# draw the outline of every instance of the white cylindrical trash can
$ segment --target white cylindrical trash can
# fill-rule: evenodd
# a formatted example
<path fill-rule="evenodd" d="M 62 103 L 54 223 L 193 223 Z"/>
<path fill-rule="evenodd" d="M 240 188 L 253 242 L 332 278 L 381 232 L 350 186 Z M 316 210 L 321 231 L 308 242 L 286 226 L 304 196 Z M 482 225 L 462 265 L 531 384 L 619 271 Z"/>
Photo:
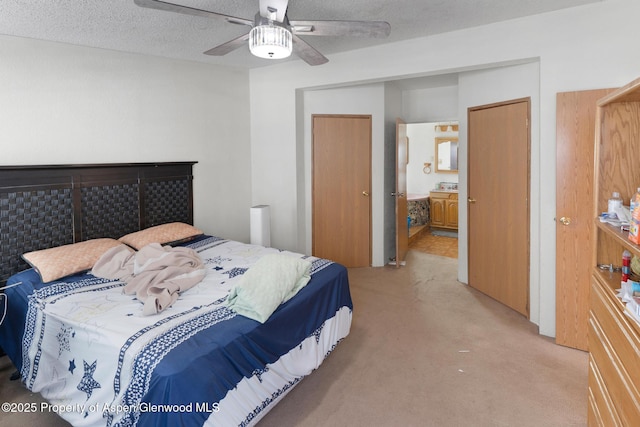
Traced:
<path fill-rule="evenodd" d="M 257 205 L 250 208 L 250 234 L 251 244 L 261 245 L 266 247 L 270 247 L 270 209 L 269 205 Z"/>

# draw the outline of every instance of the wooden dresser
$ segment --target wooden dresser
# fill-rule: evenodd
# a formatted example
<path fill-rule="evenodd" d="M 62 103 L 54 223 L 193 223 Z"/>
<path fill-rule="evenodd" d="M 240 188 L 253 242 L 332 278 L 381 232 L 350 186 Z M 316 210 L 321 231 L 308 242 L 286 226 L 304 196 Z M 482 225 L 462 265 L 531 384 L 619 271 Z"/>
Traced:
<path fill-rule="evenodd" d="M 596 219 L 594 227 L 594 253 L 589 316 L 589 361 L 588 424 L 592 426 L 640 426 L 640 324 L 625 312 L 625 306 L 617 296 L 616 289 L 620 288 L 621 274 L 617 271 L 611 272 L 605 265 L 621 266 L 622 254 L 625 249 L 640 258 L 640 247 L 627 240 L 629 234 Z M 626 206 L 640 184 L 640 78 L 601 99 L 597 104 L 595 174 L 595 215 L 607 211 L 607 201 L 615 190 L 620 193 Z"/>

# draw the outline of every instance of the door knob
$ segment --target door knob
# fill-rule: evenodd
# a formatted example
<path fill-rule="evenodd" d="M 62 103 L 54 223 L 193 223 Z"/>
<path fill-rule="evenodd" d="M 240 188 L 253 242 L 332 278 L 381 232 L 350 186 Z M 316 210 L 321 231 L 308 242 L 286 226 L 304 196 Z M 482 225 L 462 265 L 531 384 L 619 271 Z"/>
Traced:
<path fill-rule="evenodd" d="M 571 221 L 571 218 L 565 217 L 561 217 L 559 221 L 560 221 L 560 223 L 566 226 L 570 225 Z"/>
<path fill-rule="evenodd" d="M 369 192 L 366 191 L 362 191 L 362 195 L 365 196 L 369 197 L 367 196 L 369 196 Z"/>
<path fill-rule="evenodd" d="M 469 197 L 468 198 L 468 202 L 471 203 L 476 203 L 476 199 Z"/>

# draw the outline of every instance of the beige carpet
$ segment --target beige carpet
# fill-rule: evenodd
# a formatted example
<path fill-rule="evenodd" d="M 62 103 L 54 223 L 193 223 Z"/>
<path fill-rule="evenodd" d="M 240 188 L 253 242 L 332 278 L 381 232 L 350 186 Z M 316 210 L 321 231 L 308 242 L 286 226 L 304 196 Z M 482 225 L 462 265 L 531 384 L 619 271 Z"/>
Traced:
<path fill-rule="evenodd" d="M 306 379 L 263 419 L 261 427 L 298 426 L 585 426 L 587 410 L 587 353 L 555 345 L 553 340 L 538 335 L 536 326 L 512 310 L 456 281 L 457 260 L 410 250 L 406 267 L 397 270 L 393 267 L 353 269 L 349 271 L 354 307 L 353 325 L 350 336 L 341 343 L 320 368 Z"/>
<path fill-rule="evenodd" d="M 311 426 L 586 426 L 587 400 L 587 353 L 555 345 L 553 340 L 538 335 L 536 327 L 518 314 L 491 299 L 456 281 L 456 260 L 410 250 L 407 266 L 399 269 L 393 267 L 350 269 L 349 274 L 354 305 L 352 331 L 321 367 L 298 385 L 259 423 L 259 427 Z M 23 389 L 18 382 L 6 382 L 12 369 L 4 357 L 0 363 L 0 401 L 39 402 L 40 398 Z M 0 427 L 23 425 L 60 426 L 68 425 L 54 414 L 0 414 Z"/>

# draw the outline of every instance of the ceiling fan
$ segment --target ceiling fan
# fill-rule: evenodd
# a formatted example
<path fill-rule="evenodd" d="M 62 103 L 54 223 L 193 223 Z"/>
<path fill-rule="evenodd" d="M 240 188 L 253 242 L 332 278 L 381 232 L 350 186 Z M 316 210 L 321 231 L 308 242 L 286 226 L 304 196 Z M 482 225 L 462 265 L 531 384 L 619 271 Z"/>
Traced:
<path fill-rule="evenodd" d="M 287 15 L 288 0 L 259 0 L 259 11 L 253 20 L 236 17 L 158 0 L 134 0 L 135 4 L 142 7 L 209 18 L 222 18 L 230 23 L 244 25 L 251 27 L 249 32 L 204 52 L 205 55 L 222 56 L 242 46 L 248 41 L 251 53 L 262 58 L 278 59 L 288 57 L 292 51 L 299 57 L 310 65 L 319 65 L 329 62 L 327 58 L 300 37 L 300 35 L 319 36 L 350 36 L 373 37 L 387 37 L 390 32 L 390 25 L 383 21 L 340 21 L 336 20 L 318 21 L 290 21 Z"/>

